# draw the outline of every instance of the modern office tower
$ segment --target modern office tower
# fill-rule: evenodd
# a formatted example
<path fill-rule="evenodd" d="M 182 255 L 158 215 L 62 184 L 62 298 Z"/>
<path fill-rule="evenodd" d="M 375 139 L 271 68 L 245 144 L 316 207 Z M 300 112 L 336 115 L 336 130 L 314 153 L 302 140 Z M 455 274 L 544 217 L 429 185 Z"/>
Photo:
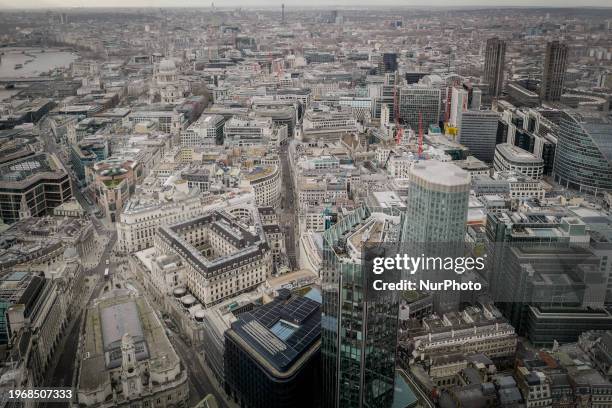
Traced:
<path fill-rule="evenodd" d="M 371 280 L 375 275 L 362 264 L 362 259 L 368 259 L 362 254 L 367 244 L 377 248 L 377 243 L 386 242 L 391 246 L 396 246 L 399 217 L 372 211 L 366 207 L 359 207 L 323 233 L 322 292 L 323 301 L 321 326 L 322 384 L 323 399 L 321 406 L 325 408 L 390 408 L 393 402 L 399 306 L 397 291 L 374 291 L 370 289 Z"/>
<path fill-rule="evenodd" d="M 397 57 L 397 53 L 383 53 L 382 59 L 382 63 L 384 71 L 384 73 L 394 72 L 397 71 L 398 66 Z"/>
<path fill-rule="evenodd" d="M 418 249 L 418 253 L 425 252 L 427 256 L 440 256 L 444 257 L 463 256 L 462 252 L 466 228 L 470 187 L 470 176 L 468 172 L 453 164 L 434 160 L 429 160 L 414 164 L 409 174 L 409 193 L 402 227 L 401 240 L 404 252 L 411 252 Z M 448 291 L 443 293 L 437 292 L 434 296 L 434 309 L 438 312 L 444 312 L 454 310 L 458 305 L 460 296 L 459 292 Z"/>
<path fill-rule="evenodd" d="M 320 388 L 318 378 L 321 325 L 320 303 L 306 297 L 292 295 L 288 289 L 281 289 L 278 296 L 272 301 L 256 308 L 238 315 L 237 319 L 225 333 L 224 368 L 226 389 L 232 398 L 242 406 L 254 408 L 310 408 L 318 405 L 318 392 Z"/>
<path fill-rule="evenodd" d="M 612 191 L 612 146 L 610 142 L 612 135 L 612 122 L 604 117 L 593 116 L 589 117 L 582 116 L 576 112 L 564 112 L 561 118 L 553 171 L 555 181 L 569 188 L 593 194 L 600 194 L 606 191 Z"/>
<path fill-rule="evenodd" d="M 470 186 L 470 176 L 468 172 L 451 163 L 428 160 L 414 164 L 409 175 L 409 193 L 406 208 L 405 222 L 402 227 L 402 242 L 428 243 L 433 242 L 463 242 L 465 234 Z"/>
<path fill-rule="evenodd" d="M 23 218 L 43 216 L 72 197 L 70 178 L 59 161 L 54 155 L 46 153 L 34 153 L 3 163 L 0 167 L 0 218 L 6 223 L 13 223 Z"/>
<path fill-rule="evenodd" d="M 494 37 L 487 40 L 485 53 L 484 76 L 484 81 L 489 85 L 489 95 L 491 98 L 495 98 L 499 97 L 503 89 L 504 69 L 506 46 L 506 42 L 496 37 Z"/>
<path fill-rule="evenodd" d="M 560 101 L 563 90 L 564 77 L 567 69 L 568 46 L 558 41 L 552 41 L 547 44 L 542 76 L 540 91 L 540 98 L 544 101 Z"/>
<path fill-rule="evenodd" d="M 538 245 L 528 242 L 516 242 L 503 249 L 503 261 L 496 272 L 496 280 L 490 287 L 491 294 L 499 309 L 516 329 L 519 335 L 535 339 L 540 344 L 551 344 L 559 333 L 563 333 L 562 338 L 567 342 L 576 341 L 579 334 L 587 328 L 584 322 L 589 311 L 602 310 L 605 301 L 607 276 L 605 271 L 600 270 L 600 258 L 583 246 L 573 246 L 561 243 Z M 604 329 L 611 329 L 612 323 L 609 314 L 604 311 L 605 316 L 594 316 L 599 319 L 603 317 L 607 325 Z M 592 327 L 602 328 L 594 323 Z"/>
<path fill-rule="evenodd" d="M 576 341 L 577 336 L 589 327 L 601 329 L 609 328 L 612 321 L 609 313 L 602 309 L 608 290 L 610 270 L 605 261 L 610 257 L 610 246 L 608 242 L 601 242 L 593 231 L 597 226 L 587 224 L 568 210 L 564 215 L 557 212 L 511 212 L 491 213 L 487 214 L 486 233 L 489 291 L 503 313 L 517 329 L 520 335 L 524 335 L 536 344 L 550 344 L 555 340 L 567 342 Z"/>
<path fill-rule="evenodd" d="M 254 118 L 233 116 L 230 120 L 225 122 L 223 130 L 223 137 L 224 145 L 233 147 L 238 146 L 246 146 L 260 144 L 266 144 L 272 135 L 273 131 L 273 122 L 271 118 Z"/>
<path fill-rule="evenodd" d="M 255 101 L 252 106 L 252 110 L 256 116 L 263 117 L 263 118 L 268 117 L 272 118 L 273 123 L 276 127 L 280 127 L 283 125 L 287 125 L 287 136 L 290 138 L 294 137 L 298 114 L 298 110 L 297 103 L 292 104 L 288 101 Z"/>
<path fill-rule="evenodd" d="M 418 131 L 419 123 L 419 115 L 421 113 L 423 130 L 427 128 L 432 124 L 439 124 L 441 104 L 441 93 L 440 89 L 419 85 L 412 85 L 405 87 L 399 88 L 399 109 L 400 121 L 405 124 L 410 125 L 413 130 Z"/>
<path fill-rule="evenodd" d="M 495 152 L 499 114 L 493 111 L 483 111 L 469 110 L 462 112 L 458 133 L 459 136 L 457 141 L 469 149 L 472 154 L 478 159 L 488 163 L 493 162 Z"/>
<path fill-rule="evenodd" d="M 285 25 L 285 7 L 284 2 L 281 6 L 281 24 Z"/>

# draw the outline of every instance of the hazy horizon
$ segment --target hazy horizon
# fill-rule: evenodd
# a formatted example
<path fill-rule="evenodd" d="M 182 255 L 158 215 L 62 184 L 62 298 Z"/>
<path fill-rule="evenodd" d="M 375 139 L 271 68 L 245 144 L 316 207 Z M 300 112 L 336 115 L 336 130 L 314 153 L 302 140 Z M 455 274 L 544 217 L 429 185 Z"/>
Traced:
<path fill-rule="evenodd" d="M 431 0 L 424 4 L 416 1 L 386 0 L 376 2 L 360 0 L 337 0 L 332 3 L 324 0 L 314 0 L 305 5 L 302 1 L 292 0 L 275 1 L 263 0 L 218 0 L 214 2 L 216 8 L 232 8 L 241 7 L 250 8 L 263 7 L 267 8 L 280 7 L 283 2 L 287 11 L 293 7 L 303 9 L 307 8 L 360 7 L 374 6 L 379 7 L 412 7 L 427 8 L 446 7 L 450 8 L 463 7 L 495 8 L 504 7 L 519 7 L 582 8 L 597 7 L 608 8 L 612 7 L 609 0 L 589 0 L 581 2 L 578 6 L 574 0 L 544 0 L 538 1 L 522 0 L 498 1 L 476 0 Z M 183 0 L 179 2 L 168 0 L 107 0 L 103 2 L 92 0 L 23 0 L 18 2 L 9 0 L 0 0 L 0 9 L 41 9 L 64 8 L 166 8 L 197 7 L 206 8 L 211 6 L 212 1 L 188 0 Z"/>

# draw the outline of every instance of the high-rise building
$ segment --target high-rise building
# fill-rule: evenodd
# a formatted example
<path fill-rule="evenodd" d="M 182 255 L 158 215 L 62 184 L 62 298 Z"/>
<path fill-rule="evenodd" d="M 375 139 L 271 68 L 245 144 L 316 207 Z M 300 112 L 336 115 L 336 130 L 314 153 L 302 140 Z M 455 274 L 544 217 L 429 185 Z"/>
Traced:
<path fill-rule="evenodd" d="M 382 61 L 385 74 L 386 73 L 393 72 L 397 71 L 398 66 L 397 57 L 397 53 L 384 53 L 382 57 Z"/>
<path fill-rule="evenodd" d="M 503 88 L 506 42 L 496 37 L 494 37 L 487 40 L 485 53 L 484 80 L 489 86 L 489 96 L 496 99 L 501 93 Z"/>
<path fill-rule="evenodd" d="M 332 10 L 329 16 L 329 22 L 333 24 L 334 23 L 335 23 L 338 17 L 338 10 Z"/>
<path fill-rule="evenodd" d="M 540 98 L 545 101 L 560 101 L 563 90 L 564 77 L 567 68 L 568 46 L 558 41 L 552 41 L 547 44 L 542 76 L 540 91 Z"/>
<path fill-rule="evenodd" d="M 428 160 L 414 164 L 409 175 L 409 193 L 406 205 L 406 212 L 405 221 L 402 227 L 402 242 L 426 243 L 431 242 L 460 242 L 464 240 L 466 226 L 470 185 L 470 176 L 468 172 L 451 163 Z"/>
<path fill-rule="evenodd" d="M 493 111 L 485 111 L 467 110 L 461 114 L 459 125 L 458 138 L 458 142 L 467 147 L 474 156 L 480 160 L 489 163 L 493 162 L 495 152 L 499 114 Z"/>
<path fill-rule="evenodd" d="M 397 291 L 376 291 L 369 289 L 371 285 L 370 278 L 375 277 L 361 261 L 369 257 L 361 253 L 369 246 L 382 250 L 378 244 L 386 241 L 390 245 L 397 240 L 399 217 L 372 211 L 366 207 L 360 207 L 343 218 L 336 224 L 324 232 L 322 275 L 322 295 L 323 301 L 321 327 L 322 383 L 322 408 L 391 408 L 393 401 L 395 382 L 395 371 L 399 305 Z"/>
<path fill-rule="evenodd" d="M 586 117 L 574 112 L 565 112 L 560 121 L 559 132 L 553 171 L 554 180 L 569 188 L 595 194 L 599 194 L 605 191 L 612 191 L 612 147 L 609 141 L 612 136 L 612 122 L 603 117 L 594 116 Z"/>
<path fill-rule="evenodd" d="M 470 174 L 466 171 L 451 163 L 429 160 L 414 164 L 409 174 L 409 191 L 401 234 L 402 252 L 427 252 L 427 255 L 454 256 L 461 256 L 466 229 L 470 188 Z M 434 294 L 434 309 L 438 312 L 453 311 L 458 305 L 460 296 L 459 292 L 453 291 Z"/>
<path fill-rule="evenodd" d="M 410 125 L 412 129 L 417 130 L 419 125 L 419 113 L 421 116 L 423 129 L 426 129 L 430 124 L 439 124 L 441 104 L 441 93 L 440 89 L 419 85 L 411 85 L 399 89 L 399 110 L 400 120 L 402 123 Z"/>

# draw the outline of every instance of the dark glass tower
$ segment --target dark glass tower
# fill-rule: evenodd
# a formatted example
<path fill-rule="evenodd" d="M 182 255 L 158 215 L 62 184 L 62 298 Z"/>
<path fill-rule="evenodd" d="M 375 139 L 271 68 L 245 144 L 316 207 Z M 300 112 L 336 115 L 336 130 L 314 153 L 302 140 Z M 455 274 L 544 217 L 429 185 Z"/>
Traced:
<path fill-rule="evenodd" d="M 382 57 L 383 66 L 384 70 L 385 73 L 389 73 L 397 71 L 398 67 L 397 57 L 397 53 L 384 53 Z"/>
<path fill-rule="evenodd" d="M 361 260 L 369 257 L 355 252 L 355 243 L 363 243 L 362 238 L 367 234 L 370 242 L 362 245 L 373 245 L 372 250 L 378 253 L 385 250 L 377 243 L 386 241 L 389 221 L 386 215 L 381 213 L 371 213 L 368 208 L 363 207 L 358 209 L 325 232 L 324 236 L 323 277 L 322 343 L 321 347 L 323 408 L 390 408 L 393 402 L 399 306 L 396 291 L 370 291 L 373 275 Z M 356 251 L 363 252 L 365 247 L 361 247 Z"/>
<path fill-rule="evenodd" d="M 504 69 L 506 45 L 505 40 L 501 40 L 497 37 L 487 39 L 485 54 L 484 77 L 485 82 L 489 85 L 489 93 L 490 97 L 495 98 L 499 97 L 503 89 Z"/>

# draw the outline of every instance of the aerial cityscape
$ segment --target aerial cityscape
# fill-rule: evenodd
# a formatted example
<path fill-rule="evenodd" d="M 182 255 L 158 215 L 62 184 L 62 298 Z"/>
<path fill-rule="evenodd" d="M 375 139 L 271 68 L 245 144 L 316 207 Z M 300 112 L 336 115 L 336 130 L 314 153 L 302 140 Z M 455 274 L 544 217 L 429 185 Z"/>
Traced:
<path fill-rule="evenodd" d="M 0 3 L 0 407 L 355 408 L 612 408 L 612 5 L 560 7 L 520 4 L 430 6 L 264 3 L 251 0 L 242 6 L 220 2 L 185 6 L 117 4 L 41 5 Z"/>

